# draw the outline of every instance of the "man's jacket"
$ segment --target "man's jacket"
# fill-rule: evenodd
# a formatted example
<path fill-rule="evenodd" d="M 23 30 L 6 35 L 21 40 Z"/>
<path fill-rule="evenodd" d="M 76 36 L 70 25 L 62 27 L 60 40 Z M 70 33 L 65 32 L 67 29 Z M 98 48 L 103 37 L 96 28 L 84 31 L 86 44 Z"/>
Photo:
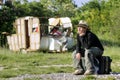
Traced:
<path fill-rule="evenodd" d="M 92 47 L 97 47 L 103 51 L 104 51 L 104 49 L 100 41 L 96 35 L 90 31 L 87 31 L 85 35 L 83 36 L 79 36 L 79 34 L 77 34 L 77 42 L 76 49 L 77 53 L 82 53 L 80 52 L 84 49 L 90 49 Z"/>

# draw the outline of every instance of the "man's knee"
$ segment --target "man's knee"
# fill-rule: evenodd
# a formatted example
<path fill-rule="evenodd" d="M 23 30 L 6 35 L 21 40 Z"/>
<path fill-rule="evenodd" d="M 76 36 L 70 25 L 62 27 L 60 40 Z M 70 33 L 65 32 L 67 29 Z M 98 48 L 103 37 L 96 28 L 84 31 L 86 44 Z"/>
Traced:
<path fill-rule="evenodd" d="M 85 56 L 89 56 L 92 52 L 92 50 L 90 49 L 85 49 Z"/>
<path fill-rule="evenodd" d="M 90 49 L 85 49 L 85 53 L 91 53 L 92 51 L 91 47 Z"/>

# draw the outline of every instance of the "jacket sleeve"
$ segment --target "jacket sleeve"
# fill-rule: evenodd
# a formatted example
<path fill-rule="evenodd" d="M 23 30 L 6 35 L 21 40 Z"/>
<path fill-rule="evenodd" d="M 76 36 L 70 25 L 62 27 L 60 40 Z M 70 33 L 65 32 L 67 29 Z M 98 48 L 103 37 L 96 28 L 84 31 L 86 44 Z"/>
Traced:
<path fill-rule="evenodd" d="M 79 35 L 77 35 L 77 40 L 76 49 L 76 53 L 80 53 L 81 49 L 81 43 L 79 39 Z"/>

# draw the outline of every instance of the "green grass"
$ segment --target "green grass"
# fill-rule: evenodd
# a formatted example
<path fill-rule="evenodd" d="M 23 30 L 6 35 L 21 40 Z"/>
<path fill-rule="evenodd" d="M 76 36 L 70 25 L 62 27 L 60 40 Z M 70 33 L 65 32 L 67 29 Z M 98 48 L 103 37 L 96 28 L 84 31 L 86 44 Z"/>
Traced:
<path fill-rule="evenodd" d="M 4 67 L 4 69 L 0 71 L 0 78 L 7 78 L 16 76 L 24 74 L 44 74 L 53 73 L 68 72 L 72 72 L 73 70 L 71 66 L 69 67 L 55 67 L 50 65 L 62 65 L 60 64 L 64 65 L 68 64 L 71 65 L 72 63 L 71 55 L 70 51 L 69 53 L 47 53 L 37 52 L 33 52 L 25 54 L 18 53 L 12 52 L 8 50 L 2 49 L 0 49 L 0 67 Z M 51 66 L 49 67 L 40 67 L 42 66 Z"/>
<path fill-rule="evenodd" d="M 120 47 L 110 47 L 108 48 L 109 47 L 105 48 L 105 50 L 104 55 L 109 56 L 112 58 L 112 62 L 111 67 L 113 72 L 120 72 Z"/>
<path fill-rule="evenodd" d="M 51 66 L 52 65 L 62 65 L 60 64 L 64 65 L 69 64 L 67 65 L 72 65 L 72 52 L 60 53 L 51 53 L 35 52 L 30 52 L 26 54 L 19 53 L 13 52 L 9 50 L 0 48 L 0 67 L 2 67 L 5 69 L 0 70 L 0 78 L 7 78 L 14 77 L 19 75 L 30 74 L 42 74 L 57 73 L 66 72 L 64 73 L 70 72 L 71 74 L 74 70 L 72 66 L 66 67 L 59 67 Z M 105 50 L 104 55 L 109 56 L 111 57 L 113 61 L 112 62 L 112 71 L 115 72 L 120 72 L 120 58 L 119 60 L 120 54 L 119 55 L 120 49 L 120 47 L 105 47 Z M 43 66 L 49 66 L 51 67 L 41 67 Z"/>

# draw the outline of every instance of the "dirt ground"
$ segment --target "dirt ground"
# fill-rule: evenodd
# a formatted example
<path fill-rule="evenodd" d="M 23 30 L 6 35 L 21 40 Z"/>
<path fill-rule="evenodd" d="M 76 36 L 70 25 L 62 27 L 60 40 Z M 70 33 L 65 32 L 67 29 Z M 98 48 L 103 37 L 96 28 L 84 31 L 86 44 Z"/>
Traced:
<path fill-rule="evenodd" d="M 53 74 L 49 74 L 35 75 L 31 75 L 27 74 L 25 75 L 21 75 L 17 77 L 6 79 L 9 80 L 23 80 L 27 79 L 34 80 L 85 80 L 85 77 L 88 77 L 84 75 L 74 75 L 71 73 L 51 73 Z M 93 75 L 92 74 L 93 78 L 92 80 L 102 80 L 100 79 L 104 80 L 102 79 L 108 80 L 108 78 L 113 78 L 109 80 L 120 80 L 120 73 L 112 73 L 108 75 Z"/>

